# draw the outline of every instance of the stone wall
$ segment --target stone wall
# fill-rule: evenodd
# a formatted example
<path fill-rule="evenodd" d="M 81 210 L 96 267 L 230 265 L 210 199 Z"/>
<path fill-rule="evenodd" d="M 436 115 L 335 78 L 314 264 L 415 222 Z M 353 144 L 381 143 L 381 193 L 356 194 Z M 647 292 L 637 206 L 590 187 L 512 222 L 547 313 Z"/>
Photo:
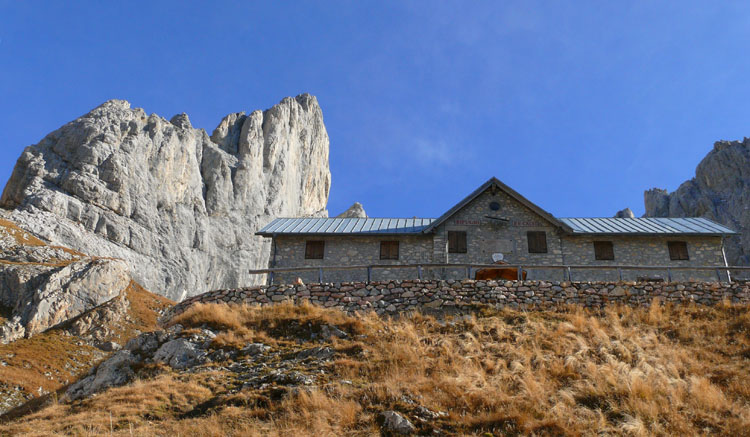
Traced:
<path fill-rule="evenodd" d="M 725 299 L 733 303 L 750 304 L 750 283 L 688 282 L 673 283 L 651 282 L 566 282 L 526 281 L 479 281 L 467 280 L 424 280 L 342 283 L 258 286 L 229 290 L 218 290 L 193 297 L 175 306 L 166 317 L 178 314 L 190 305 L 199 302 L 207 303 L 218 302 L 264 305 L 287 301 L 298 303 L 304 301 L 349 312 L 362 311 L 374 311 L 380 314 L 394 314 L 399 312 L 416 310 L 431 311 L 453 311 L 471 308 L 483 304 L 497 307 L 530 308 L 545 308 L 563 304 L 578 304 L 587 307 L 599 307 L 613 303 L 622 303 L 632 305 L 648 305 L 656 297 L 662 302 L 686 303 L 693 302 L 710 306 Z"/>

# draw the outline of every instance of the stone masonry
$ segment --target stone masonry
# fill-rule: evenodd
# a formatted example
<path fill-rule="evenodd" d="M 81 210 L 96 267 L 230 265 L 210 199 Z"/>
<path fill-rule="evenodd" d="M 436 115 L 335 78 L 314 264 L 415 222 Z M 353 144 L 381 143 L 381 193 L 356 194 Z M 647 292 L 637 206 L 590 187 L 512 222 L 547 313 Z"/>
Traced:
<path fill-rule="evenodd" d="M 281 302 L 299 303 L 306 301 L 325 307 L 338 309 L 346 312 L 373 311 L 379 314 L 394 314 L 413 310 L 432 311 L 456 311 L 467 310 L 480 305 L 488 305 L 498 308 L 506 307 L 519 308 L 546 308 L 568 304 L 576 304 L 592 308 L 602 307 L 608 304 L 619 303 L 635 306 L 648 305 L 655 299 L 664 302 L 712 305 L 725 300 L 733 303 L 750 304 L 750 283 L 690 282 L 559 282 L 537 281 L 479 281 L 466 279 L 462 280 L 394 280 L 367 283 L 353 282 L 314 284 L 257 286 L 230 290 L 219 290 L 192 297 L 173 307 L 165 317 L 170 317 L 180 313 L 194 303 L 218 303 L 259 305 L 263 306 Z"/>

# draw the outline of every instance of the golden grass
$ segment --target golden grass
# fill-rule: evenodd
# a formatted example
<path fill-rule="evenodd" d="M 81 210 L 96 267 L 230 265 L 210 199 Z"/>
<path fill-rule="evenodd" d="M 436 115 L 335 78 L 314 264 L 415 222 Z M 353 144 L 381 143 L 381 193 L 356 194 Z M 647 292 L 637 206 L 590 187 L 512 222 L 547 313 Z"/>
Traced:
<path fill-rule="evenodd" d="M 420 314 L 387 321 L 370 315 L 352 316 L 308 305 L 282 305 L 264 308 L 244 306 L 196 305 L 173 320 L 191 329 L 206 325 L 223 328 L 225 347 L 238 347 L 245 337 L 264 336 L 276 342 L 276 347 L 299 350 L 313 346 L 308 335 L 327 323 L 350 333 L 349 339 L 336 339 L 330 345 L 340 352 L 327 371 L 335 376 L 312 388 L 287 391 L 280 397 L 267 390 L 237 390 L 230 375 L 218 369 L 179 374 L 162 368 L 134 384 L 111 390 L 84 402 L 53 405 L 25 418 L 0 426 L 0 434 L 41 435 L 378 435 L 377 413 L 392 408 L 410 417 L 423 435 L 439 430 L 446 435 L 750 435 L 750 312 L 748 306 L 654 306 L 648 308 L 610 307 L 600 313 L 571 307 L 555 311 L 523 312 L 510 310 L 490 311 L 448 324 Z M 423 423 L 415 418 L 417 405 L 448 414 Z"/>

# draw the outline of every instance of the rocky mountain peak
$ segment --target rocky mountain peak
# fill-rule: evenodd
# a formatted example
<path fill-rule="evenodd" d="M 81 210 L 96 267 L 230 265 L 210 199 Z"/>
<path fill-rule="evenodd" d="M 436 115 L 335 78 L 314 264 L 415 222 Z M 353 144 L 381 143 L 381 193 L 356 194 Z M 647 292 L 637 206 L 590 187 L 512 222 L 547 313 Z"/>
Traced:
<path fill-rule="evenodd" d="M 356 202 L 346 210 L 335 217 L 339 218 L 366 218 L 368 217 L 361 203 Z"/>
<path fill-rule="evenodd" d="M 616 218 L 633 218 L 635 217 L 633 211 L 628 207 L 626 207 L 626 208 L 617 212 L 614 216 Z"/>
<path fill-rule="evenodd" d="M 647 217 L 705 217 L 728 226 L 742 235 L 729 238 L 726 243 L 726 252 L 729 264 L 750 264 L 750 139 L 745 138 L 741 141 L 718 141 L 707 155 L 697 166 L 695 177 L 681 184 L 677 190 L 671 193 L 666 190 L 657 188 L 647 190 L 644 194 L 644 199 Z"/>
<path fill-rule="evenodd" d="M 52 243 L 97 256 L 121 258 L 127 262 L 134 278 L 149 289 L 176 300 L 212 289 L 253 284 L 264 279 L 244 273 L 250 269 L 267 266 L 269 243 L 253 233 L 278 216 L 325 216 L 330 183 L 328 136 L 316 97 L 306 94 L 286 99 L 266 111 L 240 112 L 225 116 L 210 138 L 204 130 L 193 128 L 187 114 L 179 114 L 168 120 L 132 106 L 126 100 L 109 100 L 24 150 L 0 199 L 1 207 L 11 210 L 10 219 Z"/>

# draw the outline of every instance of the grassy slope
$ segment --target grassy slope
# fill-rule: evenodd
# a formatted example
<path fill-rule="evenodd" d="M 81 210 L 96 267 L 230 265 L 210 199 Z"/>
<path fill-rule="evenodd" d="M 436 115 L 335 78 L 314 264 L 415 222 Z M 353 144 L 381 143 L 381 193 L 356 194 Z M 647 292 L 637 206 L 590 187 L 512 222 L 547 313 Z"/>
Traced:
<path fill-rule="evenodd" d="M 198 304 L 179 317 L 178 321 L 190 328 L 208 324 L 223 331 L 213 343 L 215 348 L 239 348 L 251 341 L 260 341 L 291 354 L 319 344 L 309 341 L 309 333 L 331 323 L 350 333 L 350 340 L 334 339 L 330 345 L 339 352 L 334 360 L 324 366 L 325 374 L 300 366 L 300 371 L 319 374 L 311 389 L 290 390 L 274 386 L 257 389 L 240 389 L 242 382 L 223 365 L 209 364 L 196 373 L 179 373 L 160 366 L 145 366 L 136 382 L 72 404 L 54 404 L 19 420 L 0 426 L 0 434 L 39 435 L 61 434 L 70 435 L 271 435 L 377 435 L 376 414 L 392 408 L 410 417 L 423 435 L 438 431 L 448 435 L 590 435 L 597 433 L 639 435 L 750 435 L 750 314 L 748 307 L 653 307 L 649 310 L 613 307 L 600 314 L 575 308 L 553 312 L 494 311 L 446 324 L 420 315 L 385 321 L 369 315 L 354 317 L 316 307 L 280 305 L 265 309 Z M 420 405 L 449 415 L 425 422 L 416 419 L 416 408 Z"/>

